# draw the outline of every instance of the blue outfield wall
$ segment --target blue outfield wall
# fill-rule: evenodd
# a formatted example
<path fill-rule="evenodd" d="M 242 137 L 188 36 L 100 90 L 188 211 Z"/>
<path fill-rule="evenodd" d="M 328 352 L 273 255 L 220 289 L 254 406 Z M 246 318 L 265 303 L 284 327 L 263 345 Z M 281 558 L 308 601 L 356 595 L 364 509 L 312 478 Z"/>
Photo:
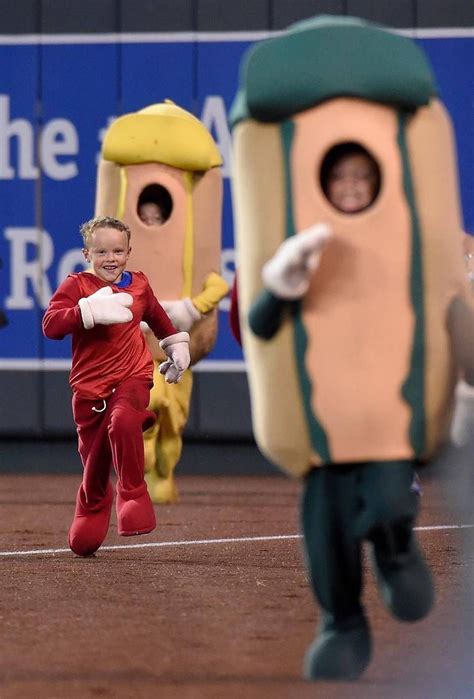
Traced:
<path fill-rule="evenodd" d="M 41 337 L 41 316 L 53 291 L 67 274 L 83 268 L 79 225 L 93 214 L 97 160 L 104 130 L 114 117 L 168 98 L 197 115 L 213 133 L 224 158 L 225 191 L 224 196 L 222 272 L 231 284 L 234 272 L 234 254 L 230 180 L 232 169 L 232 149 L 227 117 L 236 89 L 240 58 L 251 42 L 244 34 L 184 35 L 169 35 L 143 41 L 143 37 L 127 35 L 127 42 L 117 42 L 117 35 L 54 37 L 40 43 L 38 37 L 24 38 L 21 43 L 0 40 L 0 256 L 4 264 L 0 272 L 0 306 L 8 315 L 9 325 L 0 332 L 0 369 L 66 369 L 69 365 L 70 341 L 52 342 Z M 445 34 L 417 39 L 430 58 L 438 81 L 441 96 L 451 114 L 456 134 L 463 211 L 466 230 L 474 234 L 474 87 L 471 76 L 474 63 L 474 32 L 467 30 Z M 227 317 L 229 299 L 222 301 L 218 342 L 212 354 L 198 367 L 207 371 L 243 369 L 242 354 L 229 332 Z"/>

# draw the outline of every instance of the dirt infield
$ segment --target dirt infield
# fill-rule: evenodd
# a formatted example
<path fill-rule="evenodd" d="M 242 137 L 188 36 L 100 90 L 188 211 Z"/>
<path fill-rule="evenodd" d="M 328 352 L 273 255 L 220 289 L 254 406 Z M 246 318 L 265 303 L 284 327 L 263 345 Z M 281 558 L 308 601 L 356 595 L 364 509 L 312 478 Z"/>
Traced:
<path fill-rule="evenodd" d="M 473 528 L 456 525 L 472 525 L 472 488 L 467 499 L 465 482 L 455 493 L 459 507 L 448 507 L 442 479 L 422 475 L 424 492 L 419 537 L 435 575 L 438 604 L 428 619 L 411 627 L 394 621 L 380 604 L 371 573 L 367 572 L 365 594 L 375 640 L 374 660 L 358 683 L 305 683 L 301 678 L 302 657 L 314 634 L 317 612 L 307 582 L 301 551 L 298 517 L 299 484 L 282 477 L 180 477 L 181 502 L 177 506 L 157 508 L 158 529 L 149 536 L 124 539 L 117 535 L 114 518 L 104 549 L 91 559 L 80 559 L 65 550 L 67 530 L 74 506 L 78 476 L 0 476 L 1 664 L 1 698 L 63 699 L 91 697 L 183 699 L 261 699 L 348 697 L 352 699 L 470 699 L 474 698 L 473 661 L 473 596 L 472 575 Z"/>

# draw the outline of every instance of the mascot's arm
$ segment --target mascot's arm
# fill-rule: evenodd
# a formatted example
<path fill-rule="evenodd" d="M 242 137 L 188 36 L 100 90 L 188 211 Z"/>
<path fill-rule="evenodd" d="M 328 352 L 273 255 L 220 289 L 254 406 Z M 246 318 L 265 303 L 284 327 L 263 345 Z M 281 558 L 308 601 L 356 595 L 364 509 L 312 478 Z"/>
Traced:
<path fill-rule="evenodd" d="M 212 311 L 225 296 L 229 292 L 229 287 L 224 279 L 218 274 L 213 272 L 205 279 L 203 291 L 191 299 L 194 306 L 199 312 L 200 314 L 204 315 Z"/>
<path fill-rule="evenodd" d="M 453 352 L 456 361 L 462 372 L 462 377 L 459 381 L 456 388 L 456 403 L 451 428 L 451 438 L 458 447 L 467 443 L 474 434 L 474 308 L 463 299 L 458 297 L 451 303 L 448 314 L 448 327 L 451 339 Z"/>
<path fill-rule="evenodd" d="M 249 315 L 249 325 L 255 334 L 265 339 L 271 339 L 280 326 L 285 307 L 292 301 L 297 301 L 303 297 L 309 288 L 312 275 L 319 265 L 322 250 L 331 236 L 331 231 L 326 224 L 317 224 L 285 240 L 279 247 L 271 259 L 266 262 L 262 269 L 262 277 L 264 289 L 251 307 Z"/>
<path fill-rule="evenodd" d="M 248 318 L 250 327 L 254 334 L 263 339 L 268 340 L 274 336 L 280 327 L 285 309 L 290 305 L 287 301 L 275 296 L 265 288 L 259 295 L 252 305 L 250 309 Z"/>
<path fill-rule="evenodd" d="M 185 298 L 172 301 L 162 301 L 162 306 L 168 314 L 174 325 L 180 330 L 185 331 L 189 331 L 195 323 L 213 311 L 223 297 L 228 293 L 229 287 L 223 278 L 216 273 L 212 273 L 205 279 L 203 291 L 193 298 Z"/>

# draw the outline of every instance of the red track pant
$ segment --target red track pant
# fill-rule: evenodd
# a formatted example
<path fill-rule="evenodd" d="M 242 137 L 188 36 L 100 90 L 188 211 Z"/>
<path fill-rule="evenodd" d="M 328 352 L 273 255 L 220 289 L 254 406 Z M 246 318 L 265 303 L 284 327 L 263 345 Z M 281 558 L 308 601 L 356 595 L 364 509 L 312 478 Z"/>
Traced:
<path fill-rule="evenodd" d="M 123 381 L 105 401 L 101 399 L 91 400 L 74 393 L 72 407 L 78 435 L 78 449 L 84 469 L 82 485 L 87 504 L 90 508 L 100 503 L 106 495 L 112 466 L 117 474 L 119 490 L 131 491 L 144 485 L 144 449 L 142 431 L 150 427 L 155 421 L 155 415 L 147 410 L 151 385 L 151 381 L 144 379 L 130 378 Z"/>

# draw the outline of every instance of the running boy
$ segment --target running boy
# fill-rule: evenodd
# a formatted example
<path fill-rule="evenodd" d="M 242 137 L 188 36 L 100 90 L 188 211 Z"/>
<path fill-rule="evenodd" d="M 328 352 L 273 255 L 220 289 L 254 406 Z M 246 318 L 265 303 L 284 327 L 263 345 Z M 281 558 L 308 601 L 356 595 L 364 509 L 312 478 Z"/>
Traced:
<path fill-rule="evenodd" d="M 68 334 L 72 335 L 72 367 L 69 380 L 73 392 L 72 407 L 78 435 L 78 449 L 84 469 L 82 482 L 77 495 L 75 514 L 69 532 L 69 547 L 79 556 L 93 555 L 107 536 L 113 500 L 110 472 L 113 465 L 117 475 L 116 502 L 118 533 L 123 536 L 150 533 L 156 526 L 155 514 L 144 479 L 144 454 L 142 432 L 153 424 L 155 417 L 147 409 L 153 373 L 153 362 L 140 329 L 140 321 L 145 321 L 160 340 L 160 345 L 168 358 L 159 369 L 169 383 L 178 382 L 190 363 L 188 332 L 178 332 L 155 297 L 144 273 L 125 271 L 130 252 L 130 228 L 117 219 L 101 216 L 86 222 L 81 228 L 84 244 L 83 253 L 92 270 L 69 275 L 54 294 L 43 319 L 43 333 L 51 339 L 61 339 Z"/>

